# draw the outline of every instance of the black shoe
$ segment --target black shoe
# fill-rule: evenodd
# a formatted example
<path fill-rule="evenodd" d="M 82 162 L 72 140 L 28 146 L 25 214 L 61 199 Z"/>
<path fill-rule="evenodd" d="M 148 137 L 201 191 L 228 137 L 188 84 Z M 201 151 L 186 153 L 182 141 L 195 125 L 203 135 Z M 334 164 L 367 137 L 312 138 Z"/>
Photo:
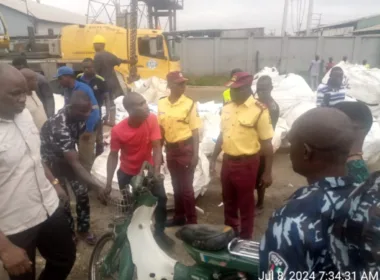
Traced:
<path fill-rule="evenodd" d="M 184 226 L 186 223 L 186 219 L 184 218 L 182 219 L 175 219 L 177 220 L 171 219 L 166 221 L 165 226 L 167 227 Z"/>
<path fill-rule="evenodd" d="M 166 232 L 159 232 L 161 233 L 156 233 L 155 232 L 154 237 L 157 243 L 161 249 L 165 250 L 169 249 L 175 245 L 175 244 L 174 240 L 169 237 L 169 236 L 164 233 Z"/>

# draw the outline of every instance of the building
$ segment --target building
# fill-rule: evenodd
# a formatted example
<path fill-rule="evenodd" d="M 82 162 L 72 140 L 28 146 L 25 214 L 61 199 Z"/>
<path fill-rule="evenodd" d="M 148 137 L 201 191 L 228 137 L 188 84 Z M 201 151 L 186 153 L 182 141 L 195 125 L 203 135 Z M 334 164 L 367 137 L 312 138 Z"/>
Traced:
<path fill-rule="evenodd" d="M 86 16 L 74 13 L 54 7 L 42 4 L 29 0 L 0 0 L 0 12 L 6 25 L 9 36 L 13 38 L 27 37 L 30 31 L 33 30 L 36 36 L 58 35 L 63 26 L 73 24 L 86 24 Z"/>
<path fill-rule="evenodd" d="M 193 30 L 183 31 L 171 32 L 171 34 L 173 34 L 185 37 L 202 37 L 219 38 L 217 37 L 224 38 L 240 38 L 255 37 L 253 36 L 259 37 L 264 36 L 264 29 L 263 27 L 259 27 L 257 28 L 253 28 L 231 29 L 219 29 L 197 30 Z"/>
<path fill-rule="evenodd" d="M 367 31 L 371 32 L 372 28 L 375 26 L 380 25 L 380 15 L 373 15 L 375 16 L 370 16 L 352 20 L 337 23 L 328 25 L 323 25 L 317 28 L 313 28 L 311 32 L 311 36 L 346 36 L 361 35 L 366 34 Z M 298 36 L 306 36 L 306 30 L 303 30 L 297 33 Z M 359 32 L 362 30 L 364 32 Z"/>

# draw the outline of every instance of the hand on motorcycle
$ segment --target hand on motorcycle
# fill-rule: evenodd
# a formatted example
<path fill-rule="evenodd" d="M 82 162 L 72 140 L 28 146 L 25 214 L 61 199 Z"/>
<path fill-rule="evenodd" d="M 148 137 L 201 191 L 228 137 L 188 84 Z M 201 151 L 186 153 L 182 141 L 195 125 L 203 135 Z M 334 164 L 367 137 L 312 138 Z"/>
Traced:
<path fill-rule="evenodd" d="M 104 188 L 100 186 L 98 186 L 97 189 L 97 197 L 100 202 L 104 205 L 107 205 L 107 201 L 110 191 L 111 193 L 111 188 L 108 189 L 107 187 L 105 188 Z"/>
<path fill-rule="evenodd" d="M 3 263 L 4 267 L 10 275 L 14 276 L 18 276 L 26 273 L 32 271 L 32 263 L 29 258 L 25 250 L 16 246 L 10 242 L 9 242 L 0 253 L 0 258 Z"/>

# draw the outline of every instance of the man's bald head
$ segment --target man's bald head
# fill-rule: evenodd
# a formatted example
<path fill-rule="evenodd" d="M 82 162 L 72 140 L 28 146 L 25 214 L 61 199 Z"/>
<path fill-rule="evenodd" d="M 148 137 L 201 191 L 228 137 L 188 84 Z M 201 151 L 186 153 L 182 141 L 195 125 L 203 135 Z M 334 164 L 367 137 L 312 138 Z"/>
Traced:
<path fill-rule="evenodd" d="M 10 65 L 6 64 L 0 64 L 0 85 L 1 83 L 0 92 L 0 115 L 4 118 L 9 118 L 13 119 L 14 115 L 20 113 L 24 110 L 25 106 L 26 98 L 26 92 L 28 91 L 26 81 L 24 77 L 19 70 Z"/>
<path fill-rule="evenodd" d="M 315 171 L 320 168 L 324 168 L 331 165 L 344 165 L 348 156 L 354 140 L 354 130 L 351 120 L 342 112 L 332 108 L 315 108 L 303 114 L 295 121 L 289 134 L 289 140 L 291 144 L 291 158 L 294 170 L 302 175 L 307 176 L 307 173 Z"/>
<path fill-rule="evenodd" d="M 134 121 L 138 125 L 141 123 L 148 117 L 149 113 L 149 109 L 146 102 L 145 98 L 142 95 L 135 92 L 130 92 L 124 97 L 123 101 L 123 105 L 124 107 L 127 111 L 129 115 L 129 118 Z"/>
<path fill-rule="evenodd" d="M 37 81 L 37 74 L 33 70 L 26 68 L 24 68 L 20 70 L 20 71 L 23 75 L 27 82 L 28 87 L 29 91 L 36 91 L 38 86 Z"/>
<path fill-rule="evenodd" d="M 87 120 L 90 115 L 92 111 L 92 105 L 90 97 L 84 92 L 82 91 L 74 91 L 71 97 L 69 102 L 70 106 L 70 116 L 72 120 L 77 121 L 83 121 Z"/>

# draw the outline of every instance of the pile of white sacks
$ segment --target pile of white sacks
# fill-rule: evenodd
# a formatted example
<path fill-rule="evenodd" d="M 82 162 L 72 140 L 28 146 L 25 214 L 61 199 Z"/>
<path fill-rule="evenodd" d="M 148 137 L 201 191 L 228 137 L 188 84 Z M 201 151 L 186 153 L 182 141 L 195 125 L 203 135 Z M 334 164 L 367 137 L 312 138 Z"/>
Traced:
<path fill-rule="evenodd" d="M 263 75 L 268 75 L 272 78 L 274 87 L 272 95 L 280 107 L 280 117 L 277 124 L 273 141 L 274 150 L 276 151 L 283 145 L 287 145 L 286 136 L 295 120 L 306 111 L 316 107 L 316 95 L 301 76 L 293 74 L 279 75 L 277 69 L 266 67 L 256 75 L 252 87 L 255 93 L 258 78 Z M 363 146 L 364 158 L 370 166 L 376 167 L 380 161 L 380 108 L 379 104 L 380 96 L 380 69 L 366 69 L 362 65 L 339 64 L 344 70 L 349 86 L 347 100 L 354 101 L 354 97 L 366 103 L 375 105 L 370 107 L 374 115 L 374 122 Z M 201 131 L 201 142 L 199 154 L 199 163 L 196 169 L 194 181 L 194 191 L 196 197 L 204 194 L 210 181 L 208 156 L 212 154 L 220 129 L 220 111 L 223 105 L 212 101 L 202 104 L 198 103 L 199 114 L 203 121 L 203 127 Z M 140 80 L 134 84 L 134 90 L 145 97 L 149 105 L 151 112 L 157 114 L 157 103 L 160 98 L 169 94 L 166 85 L 166 81 L 155 77 L 145 80 Z M 105 152 L 96 159 L 91 173 L 102 182 L 106 183 L 106 167 L 109 148 L 106 148 Z M 122 96 L 115 100 L 117 111 L 116 119 L 118 123 L 128 116 L 122 104 Z M 169 197 L 173 194 L 173 190 L 169 173 L 165 164 L 161 170 L 165 177 L 165 188 Z M 63 98 L 56 95 L 56 106 L 57 110 L 63 106 Z M 118 189 L 116 173 L 113 179 L 113 189 Z M 324 79 L 325 83 L 328 78 L 328 73 Z M 107 142 L 108 133 L 105 138 Z"/>
<path fill-rule="evenodd" d="M 272 94 L 273 97 L 279 105 L 280 109 L 280 118 L 278 122 L 273 140 L 273 144 L 275 151 L 283 144 L 285 138 L 295 120 L 301 115 L 307 111 L 316 107 L 316 93 L 312 91 L 303 78 L 295 74 L 279 75 L 278 71 L 274 68 L 264 68 L 261 72 L 256 75 L 252 87 L 255 93 L 257 80 L 261 75 L 268 75 L 272 77 L 274 88 Z M 373 105 L 369 107 L 374 115 L 374 121 L 370 131 L 365 140 L 363 150 L 364 154 L 363 156 L 367 164 L 376 169 L 380 161 L 380 120 L 379 115 L 380 109 L 379 105 L 380 95 L 380 69 L 366 69 L 365 66 L 340 63 L 338 66 L 342 67 L 346 77 L 345 81 L 348 87 L 346 101 L 355 101 L 356 99 Z M 328 72 L 322 81 L 326 84 L 329 74 Z"/>

